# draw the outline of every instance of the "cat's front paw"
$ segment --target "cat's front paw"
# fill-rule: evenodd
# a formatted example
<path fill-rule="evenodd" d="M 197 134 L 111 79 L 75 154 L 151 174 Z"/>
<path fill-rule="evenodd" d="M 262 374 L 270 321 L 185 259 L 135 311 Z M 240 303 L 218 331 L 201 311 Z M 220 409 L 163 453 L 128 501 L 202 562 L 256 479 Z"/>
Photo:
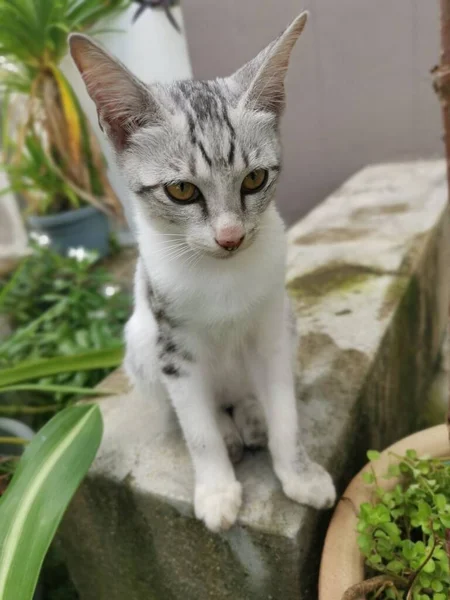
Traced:
<path fill-rule="evenodd" d="M 229 529 L 235 523 L 242 501 L 242 488 L 240 482 L 235 481 L 221 485 L 200 485 L 196 486 L 195 495 L 195 511 L 196 517 L 204 522 L 211 531 L 216 532 Z"/>
<path fill-rule="evenodd" d="M 308 468 L 303 471 L 292 470 L 279 475 L 282 484 L 283 490 L 287 497 L 301 504 L 307 505 L 317 509 L 326 509 L 330 508 L 335 504 L 336 498 L 336 490 L 332 479 L 330 475 L 323 467 L 316 463 L 309 463 Z"/>

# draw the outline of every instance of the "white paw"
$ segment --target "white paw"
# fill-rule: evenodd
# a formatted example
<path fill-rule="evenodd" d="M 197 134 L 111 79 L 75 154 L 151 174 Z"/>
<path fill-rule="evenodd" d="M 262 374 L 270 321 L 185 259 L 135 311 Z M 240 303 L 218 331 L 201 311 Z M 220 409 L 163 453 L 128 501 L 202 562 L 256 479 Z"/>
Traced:
<path fill-rule="evenodd" d="M 228 529 L 235 523 L 242 501 L 242 491 L 241 484 L 236 481 L 227 484 L 214 486 L 200 485 L 196 486 L 195 495 L 195 511 L 196 517 L 204 522 L 208 529 L 214 532 Z"/>
<path fill-rule="evenodd" d="M 233 419 L 246 447 L 251 448 L 259 448 L 266 447 L 268 440 L 266 423 L 262 407 L 259 401 L 254 396 L 249 396 L 236 404 L 233 414 Z"/>
<path fill-rule="evenodd" d="M 298 472 L 294 470 L 283 473 L 280 477 L 284 493 L 291 499 L 301 504 L 307 505 L 317 509 L 325 509 L 330 508 L 335 504 L 336 498 L 336 490 L 332 479 L 328 472 L 322 467 L 316 463 L 309 463 L 308 467 L 302 472 Z"/>

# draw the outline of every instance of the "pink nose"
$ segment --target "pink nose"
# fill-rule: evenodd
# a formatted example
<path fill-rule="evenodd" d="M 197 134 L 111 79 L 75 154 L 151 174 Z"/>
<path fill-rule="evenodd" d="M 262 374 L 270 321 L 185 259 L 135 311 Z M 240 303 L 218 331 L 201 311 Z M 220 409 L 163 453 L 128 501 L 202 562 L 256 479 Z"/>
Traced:
<path fill-rule="evenodd" d="M 236 250 L 241 244 L 244 239 L 245 235 L 245 231 L 240 225 L 234 225 L 230 226 L 223 227 L 217 230 L 215 240 L 218 245 L 225 249 L 229 251 Z"/>

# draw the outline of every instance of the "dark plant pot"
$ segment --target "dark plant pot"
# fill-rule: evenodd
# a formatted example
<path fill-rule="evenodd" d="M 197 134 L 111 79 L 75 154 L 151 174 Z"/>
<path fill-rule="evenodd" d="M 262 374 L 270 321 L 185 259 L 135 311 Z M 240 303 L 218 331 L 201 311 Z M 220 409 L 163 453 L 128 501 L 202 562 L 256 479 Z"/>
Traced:
<path fill-rule="evenodd" d="M 31 440 L 34 435 L 34 431 L 22 422 L 14 419 L 0 418 L 0 437 L 16 437 Z M 6 444 L 0 443 L 0 457 L 5 456 L 17 456 L 21 454 L 23 449 L 22 445 Z M 39 581 L 38 583 L 32 600 L 42 600 L 43 596 L 41 583 Z"/>
<path fill-rule="evenodd" d="M 34 433 L 32 429 L 22 422 L 18 420 L 6 418 L 0 418 L 0 437 L 5 437 L 22 438 L 30 441 L 34 435 Z M 0 443 L 0 456 L 19 456 L 22 452 L 22 445 L 6 444 Z"/>
<path fill-rule="evenodd" d="M 100 257 L 105 257 L 109 250 L 109 223 L 106 215 L 92 206 L 47 216 L 31 216 L 27 218 L 30 229 L 47 234 L 51 241 L 51 247 L 62 254 L 66 254 L 69 248 L 83 247 L 87 249 L 96 251 Z"/>

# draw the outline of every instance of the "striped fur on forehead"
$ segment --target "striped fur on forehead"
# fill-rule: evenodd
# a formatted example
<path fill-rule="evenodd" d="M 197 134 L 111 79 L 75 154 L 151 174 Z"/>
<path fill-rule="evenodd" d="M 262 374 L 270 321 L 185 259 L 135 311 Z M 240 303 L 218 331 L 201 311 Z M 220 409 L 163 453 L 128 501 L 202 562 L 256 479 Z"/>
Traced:
<path fill-rule="evenodd" d="M 233 166 L 236 150 L 236 130 L 231 121 L 229 111 L 232 106 L 230 102 L 232 97 L 228 91 L 224 81 L 214 80 L 216 81 L 182 81 L 177 83 L 172 87 L 171 92 L 179 110 L 185 114 L 188 125 L 190 142 L 194 149 L 200 152 L 203 159 L 209 167 L 216 166 L 224 168 Z"/>

